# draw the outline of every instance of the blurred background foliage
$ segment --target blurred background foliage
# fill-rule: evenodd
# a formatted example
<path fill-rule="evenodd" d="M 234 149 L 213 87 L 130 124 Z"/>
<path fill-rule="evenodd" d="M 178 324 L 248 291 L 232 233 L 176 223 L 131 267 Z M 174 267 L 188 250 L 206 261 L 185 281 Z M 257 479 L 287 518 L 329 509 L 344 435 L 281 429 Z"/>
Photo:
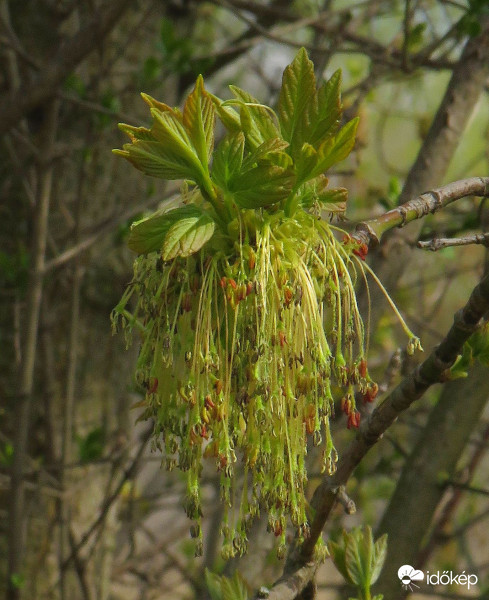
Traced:
<path fill-rule="evenodd" d="M 182 474 L 160 470 L 161 455 L 148 447 L 147 423 L 136 423 L 142 394 L 132 377 L 138 347 L 126 351 L 123 336 L 111 337 L 109 315 L 131 277 L 133 256 L 124 244 L 131 223 L 164 202 L 174 202 L 177 186 L 141 176 L 109 152 L 123 142 L 116 123 L 147 124 L 147 111 L 138 94 L 143 91 L 172 106 L 178 104 L 200 72 L 209 90 L 226 99 L 228 83 L 239 85 L 267 104 L 275 104 L 282 71 L 302 44 L 307 47 L 319 77 L 329 77 L 339 67 L 343 72 L 343 96 L 347 117 L 361 116 L 356 150 L 330 177 L 333 184 L 349 188 L 347 229 L 396 205 L 420 149 L 434 129 L 429 130 L 453 74 L 463 63 L 465 45 L 487 46 L 489 9 L 486 0 L 163 0 L 0 0 L 0 216 L 0 587 L 10 598 L 114 600 L 208 598 L 204 569 L 229 575 L 238 570 L 250 592 L 273 582 L 283 569 L 273 550 L 274 540 L 259 521 L 252 531 L 249 556 L 225 562 L 217 554 L 220 512 L 214 469 L 206 471 L 204 558 L 195 560 L 182 505 Z M 475 572 L 481 582 L 473 597 L 489 597 L 488 414 L 482 401 L 478 416 L 473 418 L 453 469 L 431 484 L 441 489 L 423 538 L 413 550 L 419 568 Z M 392 241 L 371 258 L 402 275 L 389 290 L 427 351 L 439 342 L 486 267 L 486 249 L 481 246 L 454 247 L 433 254 L 417 249 L 401 260 Z M 420 439 L 430 439 L 430 420 L 441 392 L 439 385 L 405 414 L 359 466 L 347 489 L 358 508 L 353 517 L 336 510 L 324 534 L 337 540 L 342 529 L 367 524 L 377 529 L 402 471 L 407 474 Z M 457 142 L 432 186 L 489 172 L 487 71 L 469 108 L 460 132 L 457 113 L 439 128 L 453 129 Z M 369 365 L 386 392 L 414 365 L 399 347 L 403 338 L 387 305 L 374 296 Z M 485 200 L 467 198 L 424 220 L 413 240 L 467 235 L 486 230 L 488 215 Z M 330 560 L 319 570 L 317 598 L 327 600 L 348 597 Z M 334 427 L 339 452 L 353 438 L 339 410 Z M 402 593 L 398 581 L 390 581 L 380 588 L 388 600 Z M 489 395 L 487 372 L 479 375 L 479 394 Z M 463 381 L 457 387 L 460 402 L 471 402 Z M 458 430 L 452 423 L 442 443 L 450 445 Z M 467 597 L 465 590 L 442 588 L 453 597 Z M 416 598 L 436 598 L 438 590 L 426 590 Z M 319 481 L 319 473 L 309 483 L 311 494 Z"/>

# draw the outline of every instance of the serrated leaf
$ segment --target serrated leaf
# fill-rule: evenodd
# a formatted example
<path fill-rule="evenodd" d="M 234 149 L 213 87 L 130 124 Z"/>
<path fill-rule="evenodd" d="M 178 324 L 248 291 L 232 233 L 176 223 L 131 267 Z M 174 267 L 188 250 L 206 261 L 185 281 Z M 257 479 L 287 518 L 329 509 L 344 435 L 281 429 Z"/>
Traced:
<path fill-rule="evenodd" d="M 330 553 L 332 559 L 336 567 L 346 581 L 351 583 L 348 571 L 347 572 L 345 557 L 346 534 L 344 531 L 342 542 L 338 543 L 331 541 L 328 544 L 328 549 Z"/>
<path fill-rule="evenodd" d="M 144 127 L 136 127 L 128 125 L 123 123 L 119 123 L 118 126 L 120 130 L 130 137 L 132 142 L 137 140 L 144 141 L 156 141 L 150 130 Z"/>
<path fill-rule="evenodd" d="M 217 97 L 209 93 L 209 95 L 216 109 L 218 115 L 223 124 L 227 130 L 231 133 L 236 133 L 241 131 L 241 125 L 239 113 L 235 109 L 228 105 L 223 105 L 223 102 Z"/>
<path fill-rule="evenodd" d="M 139 254 L 144 254 L 155 251 L 160 252 L 163 246 L 163 243 L 170 227 L 183 218 L 199 217 L 203 211 L 192 205 L 175 208 L 163 214 L 156 214 L 136 222 L 132 224 L 128 240 L 128 247 L 135 252 Z"/>
<path fill-rule="evenodd" d="M 350 121 L 339 131 L 337 135 L 323 143 L 319 149 L 319 154 L 320 158 L 314 172 L 314 176 L 318 175 L 330 168 L 333 165 L 345 159 L 350 153 L 354 146 L 355 141 L 355 137 L 359 119 L 356 117 Z"/>
<path fill-rule="evenodd" d="M 222 600 L 247 600 L 248 596 L 248 591 L 244 582 L 236 571 L 231 579 L 222 576 L 221 582 Z"/>
<path fill-rule="evenodd" d="M 313 175 L 316 169 L 319 158 L 318 153 L 312 145 L 308 143 L 304 143 L 299 154 L 297 154 L 295 161 L 295 166 L 297 181 L 298 185 L 309 180 Z"/>
<path fill-rule="evenodd" d="M 141 93 L 141 96 L 146 103 L 150 108 L 154 108 L 162 112 L 168 112 L 181 119 L 182 115 L 181 111 L 177 108 L 172 108 L 164 103 L 157 100 L 145 93 Z"/>
<path fill-rule="evenodd" d="M 211 600 L 223 600 L 222 596 L 221 587 L 221 577 L 213 573 L 206 568 L 205 571 L 205 577 L 207 589 L 211 597 Z"/>
<path fill-rule="evenodd" d="M 362 540 L 353 534 L 350 534 L 346 545 L 345 554 L 345 562 L 350 581 L 357 587 L 363 588 L 368 581 L 370 559 L 370 555 L 365 555 L 365 549 L 368 553 L 368 548 L 363 548 Z"/>
<path fill-rule="evenodd" d="M 253 151 L 249 153 L 243 161 L 242 170 L 245 171 L 253 167 L 254 164 L 260 161 L 268 158 L 272 155 L 279 159 L 279 155 L 290 144 L 281 138 L 273 138 L 265 141 Z"/>
<path fill-rule="evenodd" d="M 249 150 L 253 150 L 267 140 L 281 137 L 279 131 L 274 122 L 271 114 L 269 110 L 260 105 L 259 101 L 247 92 L 235 86 L 230 86 L 231 91 L 240 102 L 240 122 L 242 130 L 245 133 L 247 145 Z"/>
<path fill-rule="evenodd" d="M 284 71 L 278 105 L 278 110 L 282 135 L 290 144 L 292 154 L 299 152 L 304 142 L 308 142 L 311 130 L 314 126 L 317 116 L 317 99 L 316 82 L 313 63 L 309 59 L 305 49 L 301 48 L 292 62 Z"/>
<path fill-rule="evenodd" d="M 202 165 L 207 169 L 209 161 L 211 157 L 214 145 L 215 109 L 214 104 L 204 88 L 203 80 L 202 76 L 199 76 L 194 89 L 188 96 L 184 106 L 183 115 L 183 124 L 187 131 Z"/>
<path fill-rule="evenodd" d="M 239 206 L 250 209 L 268 206 L 272 205 L 286 198 L 292 189 L 294 179 L 291 173 L 287 170 L 275 165 L 259 165 L 234 178 L 230 184 L 229 188 L 233 195 L 234 199 Z"/>
<path fill-rule="evenodd" d="M 334 73 L 332 77 L 319 88 L 318 93 L 318 101 L 317 118 L 310 136 L 309 143 L 315 147 L 323 142 L 325 138 L 333 136 L 338 130 L 342 113 L 342 108 L 340 91 L 341 83 L 341 71 L 339 70 Z"/>
<path fill-rule="evenodd" d="M 240 172 L 243 161 L 244 148 L 245 142 L 244 134 L 241 132 L 233 134 L 228 134 L 220 143 L 215 152 L 212 167 L 212 179 L 222 188 L 227 189 L 229 181 Z"/>
<path fill-rule="evenodd" d="M 302 186 L 300 193 L 301 203 L 304 208 L 310 208 L 316 204 L 323 210 L 330 213 L 341 214 L 346 210 L 346 204 L 348 196 L 348 191 L 344 188 L 328 188 L 328 179 L 324 175 L 320 175 Z"/>
<path fill-rule="evenodd" d="M 346 209 L 346 204 L 348 197 L 348 191 L 344 188 L 331 188 L 318 194 L 317 201 L 320 205 L 321 209 L 329 213 L 338 214 L 344 213 Z"/>
<path fill-rule="evenodd" d="M 125 144 L 122 150 L 114 149 L 113 153 L 123 157 L 139 170 L 149 175 L 170 180 L 185 179 L 193 179 L 198 180 L 200 173 L 196 171 L 195 165 L 184 158 L 179 156 L 172 152 L 168 152 L 166 146 L 158 142 L 144 141 L 137 141 L 132 144 Z"/>
<path fill-rule="evenodd" d="M 370 581 L 370 585 L 373 585 L 377 580 L 383 568 L 387 553 L 387 534 L 384 534 L 375 542 L 372 560 Z"/>
<path fill-rule="evenodd" d="M 212 237 L 215 227 L 215 223 L 209 215 L 196 209 L 198 213 L 193 216 L 180 219 L 170 227 L 165 237 L 162 249 L 162 260 L 171 260 L 178 256 L 187 257 L 196 252 Z"/>
<path fill-rule="evenodd" d="M 151 131 L 156 140 L 162 143 L 168 151 L 185 158 L 189 162 L 195 164 L 197 168 L 201 168 L 199 158 L 188 133 L 182 121 L 169 112 L 161 112 L 156 109 L 151 109 L 151 113 L 154 119 Z"/>

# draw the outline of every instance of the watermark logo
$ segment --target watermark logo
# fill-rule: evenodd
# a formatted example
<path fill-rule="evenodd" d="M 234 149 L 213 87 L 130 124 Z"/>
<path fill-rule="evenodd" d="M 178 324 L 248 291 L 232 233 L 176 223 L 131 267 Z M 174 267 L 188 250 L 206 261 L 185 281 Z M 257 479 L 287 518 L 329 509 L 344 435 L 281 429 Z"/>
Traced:
<path fill-rule="evenodd" d="M 420 586 L 413 582 L 419 581 L 423 581 L 424 577 L 424 573 L 422 571 L 414 569 L 411 565 L 402 565 L 398 570 L 398 576 L 402 584 L 403 589 L 413 591 L 413 588 L 419 588 Z"/>
<path fill-rule="evenodd" d="M 441 585 L 445 586 L 452 585 L 459 585 L 466 586 L 468 590 L 479 582 L 476 574 L 468 574 L 464 571 L 458 574 L 451 571 L 444 571 L 431 573 L 427 570 L 426 575 L 426 583 L 430 585 Z M 420 589 L 416 582 L 424 581 L 425 575 L 423 571 L 414 569 L 411 565 L 403 565 L 398 570 L 398 577 L 404 590 L 414 591 L 414 587 Z"/>

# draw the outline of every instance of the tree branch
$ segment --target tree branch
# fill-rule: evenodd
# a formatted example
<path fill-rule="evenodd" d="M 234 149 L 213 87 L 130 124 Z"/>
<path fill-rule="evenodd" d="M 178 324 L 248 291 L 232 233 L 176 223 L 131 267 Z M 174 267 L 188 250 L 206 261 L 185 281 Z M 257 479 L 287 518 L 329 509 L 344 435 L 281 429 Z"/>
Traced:
<path fill-rule="evenodd" d="M 413 221 L 434 213 L 457 200 L 469 196 L 485 197 L 489 195 L 489 177 L 474 177 L 451 183 L 445 186 L 427 192 L 387 212 L 380 216 L 357 224 L 354 236 L 360 243 L 366 243 L 370 248 L 379 244 L 382 237 L 386 232 L 397 227 L 401 228 Z"/>

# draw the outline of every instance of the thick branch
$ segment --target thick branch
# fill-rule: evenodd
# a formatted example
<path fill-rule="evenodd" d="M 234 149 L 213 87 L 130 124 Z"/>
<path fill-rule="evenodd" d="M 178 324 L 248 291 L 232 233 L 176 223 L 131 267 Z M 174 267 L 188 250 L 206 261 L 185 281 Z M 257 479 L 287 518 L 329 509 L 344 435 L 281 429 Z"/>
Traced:
<path fill-rule="evenodd" d="M 0 135 L 5 133 L 14 126 L 29 112 L 44 102 L 54 94 L 57 88 L 74 68 L 90 53 L 97 47 L 97 43 L 107 35 L 131 4 L 131 0 L 107 0 L 101 9 L 86 26 L 71 38 L 62 44 L 50 63 L 43 68 L 34 80 L 24 82 L 19 89 L 12 94 L 5 94 L 0 101 Z"/>
<path fill-rule="evenodd" d="M 489 177 L 474 177 L 451 183 L 445 186 L 427 192 L 373 219 L 358 224 L 354 236 L 360 242 L 365 243 L 370 247 L 377 245 L 386 232 L 397 227 L 403 227 L 413 221 L 435 212 L 455 201 L 468 196 L 477 196 L 484 197 L 489 195 Z"/>
<path fill-rule="evenodd" d="M 290 575 L 285 575 L 278 580 L 270 591 L 259 591 L 254 600 L 258 600 L 262 598 L 268 600 L 293 600 L 303 591 L 314 576 L 318 566 L 315 562 L 308 562 Z"/>

